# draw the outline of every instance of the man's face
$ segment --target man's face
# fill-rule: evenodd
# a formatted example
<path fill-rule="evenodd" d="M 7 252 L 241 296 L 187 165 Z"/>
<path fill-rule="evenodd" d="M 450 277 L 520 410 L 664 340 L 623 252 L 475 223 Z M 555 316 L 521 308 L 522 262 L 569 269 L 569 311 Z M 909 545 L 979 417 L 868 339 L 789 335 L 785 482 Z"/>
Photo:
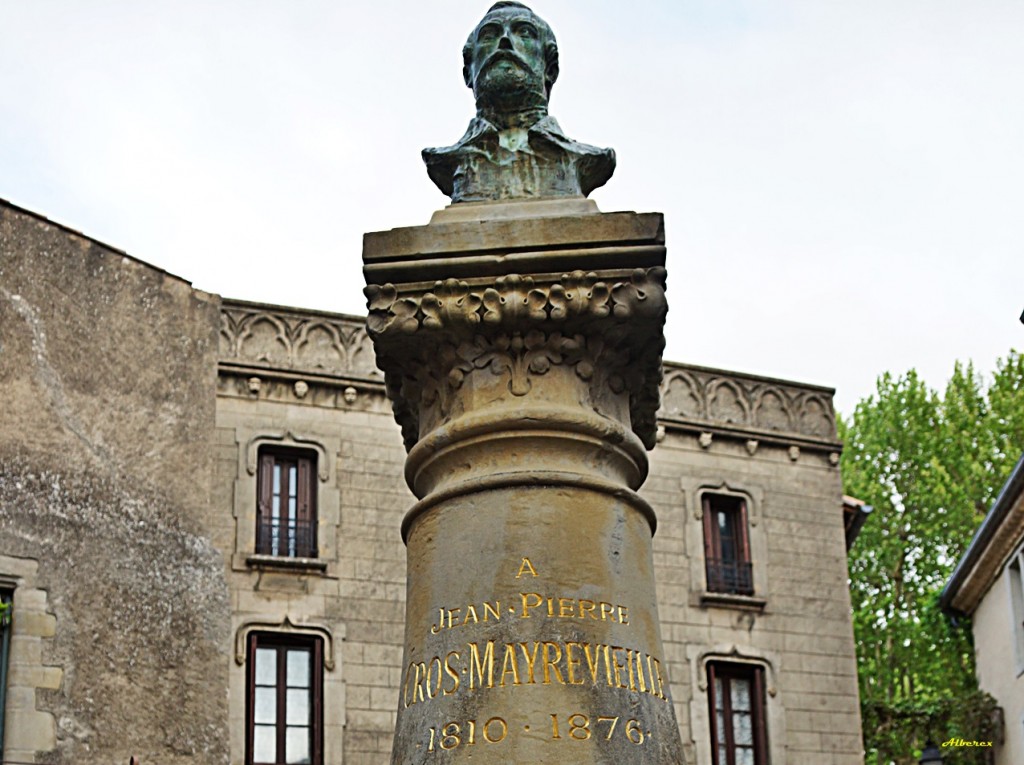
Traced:
<path fill-rule="evenodd" d="M 532 13 L 526 9 L 504 8 L 487 15 L 476 29 L 467 82 L 473 89 L 477 99 L 504 101 L 539 95 L 546 102 L 545 83 L 545 58 L 540 30 Z"/>

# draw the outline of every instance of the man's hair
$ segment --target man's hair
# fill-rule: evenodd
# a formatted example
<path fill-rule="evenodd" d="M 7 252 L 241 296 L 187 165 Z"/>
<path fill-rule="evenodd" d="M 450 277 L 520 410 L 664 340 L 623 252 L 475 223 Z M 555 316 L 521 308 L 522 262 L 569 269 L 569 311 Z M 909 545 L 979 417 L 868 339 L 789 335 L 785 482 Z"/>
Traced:
<path fill-rule="evenodd" d="M 473 87 L 469 75 L 473 47 L 476 43 L 476 35 L 483 21 L 494 12 L 506 8 L 515 8 L 527 10 L 537 24 L 545 60 L 545 92 L 549 98 L 551 89 L 559 73 L 558 52 L 557 44 L 553 31 L 547 23 L 530 8 L 524 4 L 515 0 L 499 0 L 490 7 L 481 21 L 471 32 L 463 49 L 464 73 L 464 78 L 468 87 Z"/>

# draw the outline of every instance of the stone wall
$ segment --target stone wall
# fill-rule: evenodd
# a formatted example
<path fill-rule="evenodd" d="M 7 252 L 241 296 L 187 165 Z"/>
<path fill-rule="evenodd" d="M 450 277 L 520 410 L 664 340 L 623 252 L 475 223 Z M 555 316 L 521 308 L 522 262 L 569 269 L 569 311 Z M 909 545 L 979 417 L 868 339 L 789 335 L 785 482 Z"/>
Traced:
<path fill-rule="evenodd" d="M 131 754 L 162 765 L 190 762 L 228 762 L 227 686 L 229 603 L 221 556 L 212 543 L 209 468 L 215 408 L 218 299 L 195 290 L 186 282 L 12 205 L 0 203 L 0 489 L 0 583 L 15 586 L 6 758 L 14 760 L 79 764 L 126 762 Z"/>
<path fill-rule="evenodd" d="M 758 664 L 767 674 L 768 739 L 772 762 L 848 765 L 862 762 L 859 711 L 845 559 L 838 453 L 830 389 L 676 364 L 666 366 L 659 443 L 651 455 L 651 475 L 641 493 L 656 507 L 660 521 L 654 544 L 661 621 L 677 715 L 690 762 L 709 762 L 706 662 L 724 659 Z M 316 630 L 333 640 L 335 667 L 325 670 L 325 717 L 329 741 L 325 761 L 332 762 L 339 750 L 346 765 L 381 765 L 388 761 L 399 695 L 405 588 L 405 551 L 399 536 L 401 518 L 414 501 L 401 474 L 405 455 L 361 321 L 355 318 L 225 300 L 222 324 L 218 411 L 217 481 L 212 512 L 235 519 L 230 577 L 236 636 L 253 623 L 278 624 L 280 630 Z M 252 554 L 256 487 L 247 456 L 257 444 L 272 441 L 312 446 L 327 457 L 329 468 L 320 488 L 321 531 L 329 540 L 325 571 L 271 571 L 245 559 Z M 741 495 L 748 505 L 755 588 L 753 597 L 724 598 L 705 593 L 700 495 L 707 490 Z M 245 685 L 243 665 L 231 667 L 232 763 L 244 762 Z"/>

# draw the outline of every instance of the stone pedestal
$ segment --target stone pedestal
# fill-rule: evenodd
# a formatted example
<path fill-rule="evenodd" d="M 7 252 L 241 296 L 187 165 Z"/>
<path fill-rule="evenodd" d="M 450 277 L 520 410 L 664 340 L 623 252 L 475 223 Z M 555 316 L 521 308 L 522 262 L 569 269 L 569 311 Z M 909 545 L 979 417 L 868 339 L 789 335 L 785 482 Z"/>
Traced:
<path fill-rule="evenodd" d="M 654 445 L 665 313 L 664 226 L 660 214 L 598 213 L 592 204 L 570 199 L 563 203 L 522 202 L 476 206 L 458 205 L 437 214 L 430 225 L 368 234 L 363 242 L 369 329 L 409 454 L 405 477 L 419 500 L 408 513 L 401 529 L 408 548 L 406 643 L 393 760 L 396 765 L 475 760 L 481 763 L 682 763 L 683 757 L 670 694 L 656 607 L 651 544 L 656 521 L 652 507 L 635 493 L 647 474 L 646 449 Z"/>

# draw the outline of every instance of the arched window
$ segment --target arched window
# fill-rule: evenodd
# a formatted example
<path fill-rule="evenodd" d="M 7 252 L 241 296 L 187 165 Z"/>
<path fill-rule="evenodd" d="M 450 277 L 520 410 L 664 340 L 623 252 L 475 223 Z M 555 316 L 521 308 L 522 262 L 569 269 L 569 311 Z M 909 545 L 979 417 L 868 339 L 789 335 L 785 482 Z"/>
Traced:
<path fill-rule="evenodd" d="M 705 560 L 708 592 L 750 595 L 754 594 L 746 505 L 742 497 L 732 495 L 707 493 L 703 495 L 703 509 Z"/>

